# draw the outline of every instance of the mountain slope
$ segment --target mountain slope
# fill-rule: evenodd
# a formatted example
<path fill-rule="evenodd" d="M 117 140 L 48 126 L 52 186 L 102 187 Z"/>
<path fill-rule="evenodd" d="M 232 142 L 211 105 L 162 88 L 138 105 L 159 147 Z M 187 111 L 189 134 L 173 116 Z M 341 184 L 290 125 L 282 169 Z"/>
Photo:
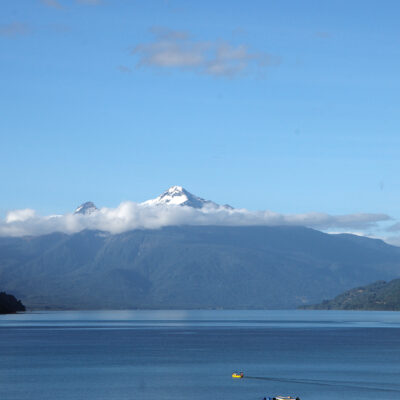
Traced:
<path fill-rule="evenodd" d="M 111 235 L 96 231 L 84 231 L 73 235 L 57 234 L 36 237 L 14 238 L 0 238 L 0 282 L 2 287 L 18 296 L 29 307 L 74 308 L 291 308 L 308 303 L 314 303 L 333 296 L 352 287 L 380 279 L 389 280 L 400 276 L 400 249 L 378 240 L 362 238 L 351 235 L 328 235 L 312 229 L 297 227 L 261 227 L 183 226 L 152 230 L 137 230 L 115 235 Z"/>
<path fill-rule="evenodd" d="M 400 311 L 400 279 L 396 279 L 389 282 L 379 281 L 369 285 L 355 288 L 347 291 L 337 296 L 332 300 L 326 300 L 319 304 L 301 307 L 305 309 L 325 309 L 348 310 L 377 310 Z"/>

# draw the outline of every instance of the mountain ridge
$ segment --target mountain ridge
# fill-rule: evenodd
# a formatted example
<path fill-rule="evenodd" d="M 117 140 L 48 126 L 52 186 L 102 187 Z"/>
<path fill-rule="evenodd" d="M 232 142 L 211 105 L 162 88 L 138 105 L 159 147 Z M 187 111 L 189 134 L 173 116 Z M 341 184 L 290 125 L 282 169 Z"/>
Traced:
<path fill-rule="evenodd" d="M 310 228 L 285 226 L 276 227 L 258 226 L 248 227 L 206 226 L 171 226 L 155 230 L 142 229 L 116 234 L 85 230 L 75 234 L 58 233 L 35 237 L 13 238 L 0 238 L 0 278 L 4 288 L 18 296 L 28 308 L 73 309 L 174 308 L 295 308 L 303 304 L 316 303 L 353 287 L 381 279 L 387 280 L 400 277 L 400 249 L 371 239 L 326 234 Z"/>

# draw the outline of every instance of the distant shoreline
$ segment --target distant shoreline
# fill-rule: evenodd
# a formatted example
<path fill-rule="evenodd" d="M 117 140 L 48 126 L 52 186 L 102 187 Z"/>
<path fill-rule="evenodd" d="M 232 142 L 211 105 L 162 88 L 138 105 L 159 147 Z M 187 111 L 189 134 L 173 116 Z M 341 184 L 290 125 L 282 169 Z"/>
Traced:
<path fill-rule="evenodd" d="M 14 314 L 18 312 L 22 312 L 26 311 L 26 307 L 23 305 L 21 301 L 16 299 L 14 295 L 8 294 L 5 292 L 0 292 L 0 314 Z"/>

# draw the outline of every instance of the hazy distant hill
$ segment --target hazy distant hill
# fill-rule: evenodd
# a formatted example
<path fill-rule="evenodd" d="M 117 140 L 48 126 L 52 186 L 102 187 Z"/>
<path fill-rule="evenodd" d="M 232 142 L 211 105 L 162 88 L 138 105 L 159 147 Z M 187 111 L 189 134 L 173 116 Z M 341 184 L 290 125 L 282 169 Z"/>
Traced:
<path fill-rule="evenodd" d="M 28 307 L 71 308 L 209 308 L 214 307 L 237 308 L 292 308 L 303 304 L 320 302 L 350 288 L 381 279 L 387 280 L 400 277 L 400 248 L 388 245 L 381 241 L 350 235 L 331 235 L 303 227 L 244 227 L 184 226 L 150 230 L 137 230 L 115 235 L 94 231 L 85 231 L 71 235 L 56 233 L 43 236 L 19 238 L 0 238 L 0 285 L 20 298 Z"/>
<path fill-rule="evenodd" d="M 18 312 L 25 311 L 25 306 L 18 300 L 12 295 L 8 294 L 4 292 L 0 292 L 0 314 L 9 314 Z"/>
<path fill-rule="evenodd" d="M 355 288 L 339 295 L 332 300 L 326 300 L 319 304 L 303 307 L 307 309 L 327 309 L 350 310 L 377 310 L 400 311 L 400 279 L 396 279 L 389 282 L 379 281 L 369 285 Z"/>

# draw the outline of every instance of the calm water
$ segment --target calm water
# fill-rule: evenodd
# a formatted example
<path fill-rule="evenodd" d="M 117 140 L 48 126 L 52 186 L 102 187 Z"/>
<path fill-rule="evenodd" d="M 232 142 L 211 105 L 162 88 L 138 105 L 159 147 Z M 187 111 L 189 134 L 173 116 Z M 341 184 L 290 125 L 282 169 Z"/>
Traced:
<path fill-rule="evenodd" d="M 239 400 L 262 399 L 265 395 L 299 395 L 302 400 L 331 399 L 400 399 L 400 313 L 383 312 L 261 311 L 84 311 L 80 312 L 41 312 L 0 317 L 0 400 L 57 400 L 194 399 L 226 399 Z M 247 378 L 240 380 L 231 379 L 231 373 L 237 370 L 244 371 Z"/>

